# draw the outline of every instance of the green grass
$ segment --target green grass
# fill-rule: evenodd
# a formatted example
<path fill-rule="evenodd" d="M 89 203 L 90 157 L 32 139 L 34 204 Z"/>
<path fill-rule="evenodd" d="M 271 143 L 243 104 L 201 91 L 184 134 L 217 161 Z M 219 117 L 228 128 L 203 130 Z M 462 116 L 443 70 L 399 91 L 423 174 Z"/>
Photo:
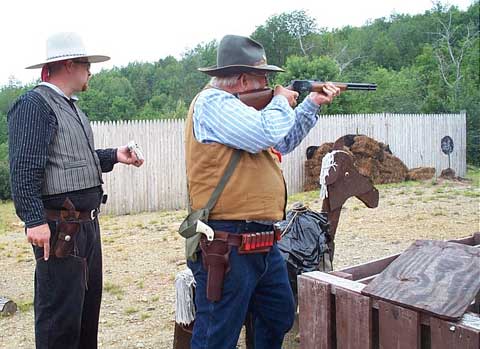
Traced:
<path fill-rule="evenodd" d="M 105 282 L 103 290 L 115 296 L 121 296 L 124 294 L 124 290 L 120 287 L 122 286 L 109 282 Z"/>
<path fill-rule="evenodd" d="M 472 186 L 478 189 L 480 186 L 480 167 L 472 166 L 468 165 L 470 166 L 467 166 L 467 176 L 466 174 L 467 179 L 473 180 L 472 181 Z"/>
<path fill-rule="evenodd" d="M 288 198 L 288 203 L 302 202 L 306 204 L 315 200 L 320 200 L 320 195 L 318 190 L 314 190 L 314 191 L 303 192 L 290 195 Z"/>
<path fill-rule="evenodd" d="M 471 190 L 465 190 L 461 192 L 461 196 L 462 195 L 466 197 L 469 197 L 476 198 L 480 197 L 480 191 L 476 190 L 477 191 Z"/>
<path fill-rule="evenodd" d="M 125 314 L 128 315 L 130 315 L 135 313 L 138 312 L 138 309 L 134 307 L 129 307 L 125 310 Z"/>
<path fill-rule="evenodd" d="M 405 182 L 393 183 L 385 184 L 381 184 L 375 185 L 376 188 L 380 190 L 381 189 L 402 188 L 406 188 L 422 186 L 425 185 L 421 182 L 417 181 L 403 181 Z"/>
<path fill-rule="evenodd" d="M 151 317 L 151 314 L 147 313 L 142 313 L 140 317 L 141 320 L 145 320 Z"/>
<path fill-rule="evenodd" d="M 33 307 L 33 300 L 27 300 L 25 301 L 19 301 L 17 304 L 18 310 L 21 312 L 26 312 L 30 311 Z"/>
<path fill-rule="evenodd" d="M 13 230 L 14 229 L 13 224 L 14 223 L 18 221 L 18 219 L 15 214 L 15 212 L 12 201 L 0 201 L 0 218 L 1 216 L 0 225 L 0 235 Z"/>

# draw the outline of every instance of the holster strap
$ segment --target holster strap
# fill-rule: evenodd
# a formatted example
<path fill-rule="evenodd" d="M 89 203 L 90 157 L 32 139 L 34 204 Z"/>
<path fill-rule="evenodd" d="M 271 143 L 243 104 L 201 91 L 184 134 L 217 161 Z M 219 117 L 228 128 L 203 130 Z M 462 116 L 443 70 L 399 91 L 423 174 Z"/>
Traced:
<path fill-rule="evenodd" d="M 81 222 L 93 221 L 97 218 L 99 213 L 99 208 L 88 211 L 77 211 L 59 210 L 45 209 L 46 218 L 50 221 L 62 221 L 75 219 L 76 221 Z M 71 216 L 73 212 L 73 217 Z"/>
<path fill-rule="evenodd" d="M 235 234 L 222 231 L 215 231 L 215 233 L 214 238 L 219 239 L 225 241 L 231 246 L 240 246 L 242 242 L 242 234 Z"/>

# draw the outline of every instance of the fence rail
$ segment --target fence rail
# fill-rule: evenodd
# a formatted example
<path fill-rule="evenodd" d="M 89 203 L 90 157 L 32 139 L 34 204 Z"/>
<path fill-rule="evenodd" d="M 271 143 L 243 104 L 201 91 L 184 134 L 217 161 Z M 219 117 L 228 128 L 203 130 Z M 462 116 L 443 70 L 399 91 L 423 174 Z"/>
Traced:
<path fill-rule="evenodd" d="M 290 194 L 303 191 L 305 151 L 308 146 L 331 142 L 346 134 L 363 134 L 389 145 L 394 155 L 400 158 L 409 169 L 422 166 L 435 167 L 437 175 L 448 166 L 448 156 L 442 153 L 440 145 L 442 138 L 448 135 L 454 140 L 454 148 L 450 156 L 450 167 L 454 169 L 458 176 L 466 176 L 466 114 L 384 114 L 365 114 L 321 116 L 317 124 L 299 146 L 291 153 L 284 157 L 282 166 L 288 189 Z M 145 165 L 138 169 L 130 166 L 116 166 L 112 173 L 105 174 L 105 191 L 110 195 L 105 211 L 112 214 L 124 214 L 138 212 L 185 208 L 187 202 L 184 154 L 184 120 L 149 120 L 147 121 L 136 121 L 92 123 L 97 148 L 115 147 L 124 144 L 133 139 L 143 148 L 146 159 Z"/>

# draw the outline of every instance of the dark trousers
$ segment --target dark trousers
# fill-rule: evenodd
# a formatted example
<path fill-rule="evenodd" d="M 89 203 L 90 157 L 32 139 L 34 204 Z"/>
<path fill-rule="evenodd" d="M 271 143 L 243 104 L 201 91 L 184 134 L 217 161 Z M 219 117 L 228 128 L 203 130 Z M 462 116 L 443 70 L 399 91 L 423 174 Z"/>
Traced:
<path fill-rule="evenodd" d="M 75 238 L 75 249 L 73 255 L 63 258 L 50 257 L 48 261 L 43 261 L 43 248 L 34 247 L 35 256 L 37 260 L 35 272 L 35 294 L 34 301 L 36 349 L 84 349 L 97 348 L 97 340 L 99 316 L 102 292 L 102 256 L 100 234 L 98 219 L 95 220 L 81 223 L 80 229 Z M 86 210 L 100 206 L 100 202 L 96 195 L 83 195 L 72 200 L 78 210 Z M 61 208 L 62 199 L 45 203 L 46 207 L 56 209 Z M 51 242 L 55 240 L 56 222 L 48 222 L 52 234 Z"/>
<path fill-rule="evenodd" d="M 193 349 L 231 349 L 235 347 L 248 310 L 252 312 L 255 325 L 255 349 L 280 349 L 285 334 L 293 325 L 295 310 L 295 305 L 287 274 L 286 265 L 276 245 L 269 252 L 244 255 L 238 255 L 236 246 L 230 253 L 230 270 L 225 277 L 222 298 L 219 302 L 211 302 L 206 299 L 206 291 L 207 273 L 203 267 L 200 252 L 196 262 L 189 261 L 188 264 L 194 275 L 196 286 L 195 298 L 196 312 L 191 347 Z M 240 224 L 224 223 L 217 221 L 208 223 L 213 229 L 237 233 L 252 231 L 266 231 L 268 227 L 253 223 Z"/>

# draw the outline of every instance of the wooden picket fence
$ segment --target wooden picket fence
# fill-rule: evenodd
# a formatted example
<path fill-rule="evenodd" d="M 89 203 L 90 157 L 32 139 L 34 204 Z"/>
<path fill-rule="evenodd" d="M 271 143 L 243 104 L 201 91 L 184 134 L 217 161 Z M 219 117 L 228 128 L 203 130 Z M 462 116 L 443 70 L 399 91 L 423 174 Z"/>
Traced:
<path fill-rule="evenodd" d="M 282 166 L 289 193 L 291 194 L 303 191 L 305 151 L 308 146 L 331 142 L 346 134 L 363 134 L 389 145 L 394 155 L 398 157 L 410 168 L 425 166 L 436 168 L 437 175 L 448 166 L 448 156 L 442 153 L 440 146 L 442 138 L 448 135 L 454 140 L 454 148 L 450 158 L 450 167 L 454 169 L 458 176 L 464 176 L 466 172 L 466 114 L 384 114 L 328 115 L 320 116 L 318 123 L 298 147 L 291 153 L 284 156 Z M 110 195 L 105 211 L 112 214 L 125 214 L 138 212 L 185 208 L 187 201 L 184 155 L 184 120 L 147 120 L 149 121 L 97 122 L 92 123 L 97 148 L 116 147 L 134 139 L 144 150 L 146 162 L 142 168 L 116 166 L 113 172 L 105 175 L 105 191 Z"/>

